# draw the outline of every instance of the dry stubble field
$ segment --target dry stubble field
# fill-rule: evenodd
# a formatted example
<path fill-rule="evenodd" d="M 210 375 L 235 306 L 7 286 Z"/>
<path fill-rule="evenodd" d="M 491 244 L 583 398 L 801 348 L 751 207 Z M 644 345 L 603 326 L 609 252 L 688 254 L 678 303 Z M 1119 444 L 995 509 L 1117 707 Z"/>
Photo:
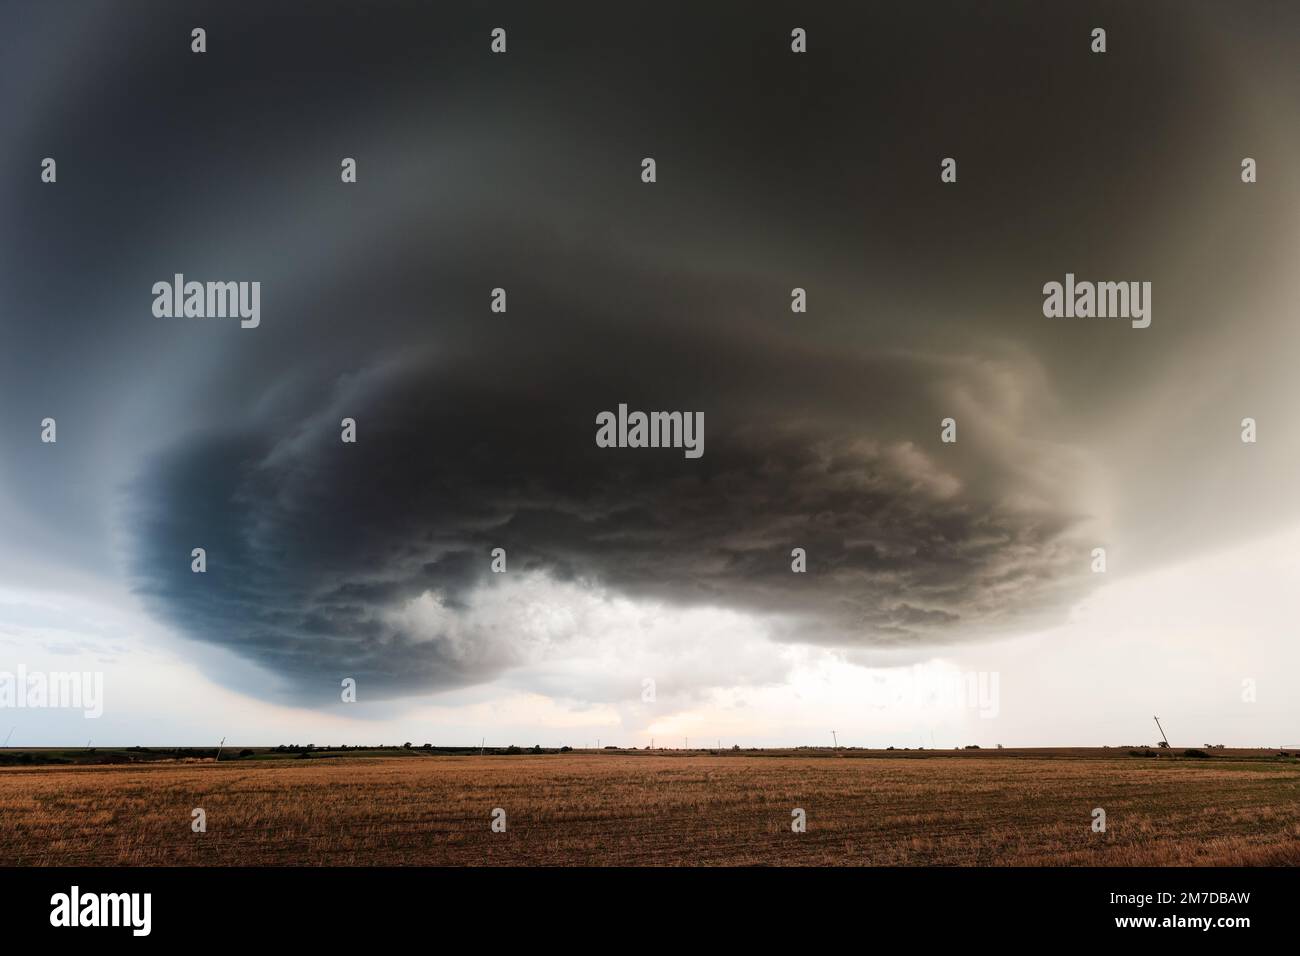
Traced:
<path fill-rule="evenodd" d="M 1143 759 L 1092 751 L 1093 756 L 1032 755 L 826 756 L 601 754 L 279 760 L 0 769 L 0 864 L 9 865 L 371 865 L 1203 865 L 1300 864 L 1300 764 L 1217 757 L 1209 760 Z M 495 806 L 507 810 L 507 832 L 492 833 L 489 820 Z M 206 809 L 207 833 L 191 832 L 191 810 Z M 807 833 L 791 832 L 791 809 L 807 812 Z M 1107 833 L 1091 832 L 1092 809 L 1107 811 Z"/>

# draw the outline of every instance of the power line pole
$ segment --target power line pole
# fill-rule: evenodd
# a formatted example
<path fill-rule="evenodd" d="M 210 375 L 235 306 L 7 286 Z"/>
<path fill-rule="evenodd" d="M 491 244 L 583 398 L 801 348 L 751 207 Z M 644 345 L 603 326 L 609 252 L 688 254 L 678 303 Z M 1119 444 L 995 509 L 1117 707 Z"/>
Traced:
<path fill-rule="evenodd" d="M 834 745 L 834 749 L 838 749 L 838 745 L 836 731 L 832 730 L 833 741 Z"/>
<path fill-rule="evenodd" d="M 219 762 L 221 750 L 224 745 L 224 740 L 227 739 L 223 737 L 219 745 L 215 760 L 217 762 Z"/>

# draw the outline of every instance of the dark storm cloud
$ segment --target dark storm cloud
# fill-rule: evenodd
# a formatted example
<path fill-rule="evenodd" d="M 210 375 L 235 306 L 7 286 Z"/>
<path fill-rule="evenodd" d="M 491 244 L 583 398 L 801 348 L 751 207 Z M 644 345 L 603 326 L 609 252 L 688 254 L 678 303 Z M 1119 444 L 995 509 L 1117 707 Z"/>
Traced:
<path fill-rule="evenodd" d="M 507 548 L 511 571 L 679 606 L 724 606 L 766 618 L 778 638 L 866 648 L 971 639 L 1061 612 L 1087 567 L 1088 486 L 1100 466 L 1136 507 L 1125 517 L 1148 562 L 1213 537 L 1188 520 L 1186 492 L 1144 452 L 1155 436 L 1204 465 L 1199 436 L 1160 387 L 1192 358 L 1222 357 L 1220 295 L 1240 306 L 1231 268 L 1290 229 L 1284 205 L 1263 186 L 1243 199 L 1232 174 L 1244 141 L 1282 151 L 1237 103 L 1251 92 L 1203 69 L 1221 56 L 1217 30 L 1126 5 L 1105 8 L 1113 49 L 1102 61 L 1086 52 L 1094 11 L 1045 11 L 1036 3 L 875 11 L 832 4 L 798 13 L 811 53 L 787 52 L 794 13 L 783 5 L 508 5 L 474 8 L 276 4 L 240 7 L 118 3 L 24 14 L 2 33 L 5 223 L 0 233 L 5 447 L 29 447 L 33 421 L 58 413 L 61 443 L 6 470 L 3 516 L 17 528 L 6 563 L 119 568 L 180 633 L 234 650 L 307 692 L 352 675 L 387 694 L 466 685 L 520 663 L 509 628 L 469 621 L 476 596 L 509 586 L 487 572 L 490 548 Z M 1070 269 L 1092 277 L 1154 280 L 1156 317 L 1150 333 L 1044 321 L 1038 289 Z M 178 272 L 199 279 L 262 282 L 262 326 L 151 317 L 151 285 Z M 631 409 L 704 412 L 706 455 L 595 448 L 595 415 L 626 401 Z M 1136 394 L 1160 412 L 1159 427 L 1122 431 L 1134 452 L 1098 463 L 1096 449 L 1134 413 Z M 1264 493 L 1226 519 L 1237 532 L 1277 517 Z M 1249 326 L 1271 363 L 1288 356 L 1269 324 Z M 1233 14 L 1232 29 L 1269 36 L 1273 14 Z M 1177 243 L 1203 220 L 1218 227 L 1184 258 Z M 433 617 L 399 613 L 425 592 L 439 597 Z M 1204 256 L 1222 263 L 1219 290 L 1199 286 Z M 57 188 L 35 179 L 43 155 L 60 159 Z M 938 160 L 959 157 L 959 184 L 939 185 Z M 493 58 L 487 31 L 507 26 L 511 52 Z M 1254 373 L 1237 390 L 1268 406 L 1253 384 L 1283 379 Z M 207 27 L 209 53 L 189 53 L 189 30 Z M 958 444 L 938 442 L 940 418 L 958 419 Z M 658 159 L 659 183 L 639 183 L 641 157 Z M 341 157 L 358 158 L 359 182 L 339 183 Z M 508 289 L 509 312 L 489 313 L 489 289 Z M 342 416 L 358 419 L 358 444 L 338 441 Z M 808 574 L 790 573 L 790 548 L 807 548 Z M 789 312 L 792 287 L 808 289 L 809 313 Z M 190 574 L 189 552 L 203 546 L 209 573 Z"/>
<path fill-rule="evenodd" d="M 453 614 L 466 610 L 474 593 L 503 579 L 488 572 L 491 549 L 506 548 L 511 576 L 542 571 L 549 579 L 677 605 L 725 607 L 782 619 L 789 638 L 850 645 L 952 640 L 1011 624 L 1042 607 L 1083 564 L 1082 551 L 1065 536 L 1077 519 L 1059 502 L 1015 503 L 1026 483 L 1006 461 L 968 461 L 970 473 L 992 472 L 1000 493 L 957 477 L 957 447 L 939 444 L 936 426 L 920 442 L 900 438 L 892 422 L 904 395 L 925 405 L 912 412 L 937 425 L 939 415 L 923 394 L 938 382 L 978 390 L 981 374 L 904 356 L 793 357 L 775 342 L 731 346 L 725 367 L 684 358 L 680 342 L 662 328 L 650 336 L 630 326 L 594 347 L 571 343 L 567 362 L 557 366 L 539 343 L 516 342 L 505 374 L 476 374 L 462 358 L 401 359 L 340 382 L 313 418 L 278 427 L 192 440 L 172 450 L 145 473 L 133 516 L 142 588 L 183 632 L 233 648 L 300 686 L 330 687 L 353 675 L 374 694 L 449 687 L 490 678 L 510 664 L 513 634 L 479 630 L 471 651 L 394 613 L 427 591 Z M 705 412 L 706 455 L 691 461 L 674 449 L 597 449 L 595 412 L 637 395 L 653 408 L 697 407 Z M 602 370 L 602 353 L 638 356 L 615 377 Z M 779 376 L 801 400 L 772 402 L 766 385 Z M 191 574 L 187 554 L 197 544 L 208 549 L 208 573 Z M 790 552 L 797 545 L 809 553 L 809 573 L 792 574 Z M 358 422 L 356 445 L 339 441 L 343 416 Z M 660 363 L 675 363 L 678 386 L 663 387 Z"/>

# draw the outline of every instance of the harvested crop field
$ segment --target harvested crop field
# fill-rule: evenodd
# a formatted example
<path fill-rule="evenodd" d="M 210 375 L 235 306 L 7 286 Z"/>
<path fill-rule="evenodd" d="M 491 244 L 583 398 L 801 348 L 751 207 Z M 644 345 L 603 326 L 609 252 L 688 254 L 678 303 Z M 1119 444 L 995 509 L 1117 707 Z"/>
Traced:
<path fill-rule="evenodd" d="M 714 754 L 607 752 L 505 756 L 397 756 L 171 762 L 132 765 L 12 767 L 0 769 L 0 864 L 13 865 L 1219 865 L 1300 864 L 1300 762 L 1232 753 L 1204 759 L 1142 759 L 1117 749 L 944 754 L 746 752 Z M 1093 832 L 1094 808 L 1105 809 L 1106 830 Z M 197 808 L 204 810 L 206 833 L 192 829 Z M 792 831 L 797 809 L 805 812 L 806 832 Z M 496 809 L 504 810 L 504 833 L 492 829 Z"/>

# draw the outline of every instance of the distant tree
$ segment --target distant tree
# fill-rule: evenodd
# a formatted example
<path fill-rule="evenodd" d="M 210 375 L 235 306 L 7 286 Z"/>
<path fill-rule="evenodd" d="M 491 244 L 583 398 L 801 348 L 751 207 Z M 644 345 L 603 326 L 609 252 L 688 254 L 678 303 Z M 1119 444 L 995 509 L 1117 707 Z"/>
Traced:
<path fill-rule="evenodd" d="M 403 748 L 408 750 L 412 748 L 412 744 L 409 740 L 403 744 Z"/>
<path fill-rule="evenodd" d="M 1167 741 L 1162 740 L 1158 745 L 1162 749 L 1169 749 L 1170 746 Z"/>

